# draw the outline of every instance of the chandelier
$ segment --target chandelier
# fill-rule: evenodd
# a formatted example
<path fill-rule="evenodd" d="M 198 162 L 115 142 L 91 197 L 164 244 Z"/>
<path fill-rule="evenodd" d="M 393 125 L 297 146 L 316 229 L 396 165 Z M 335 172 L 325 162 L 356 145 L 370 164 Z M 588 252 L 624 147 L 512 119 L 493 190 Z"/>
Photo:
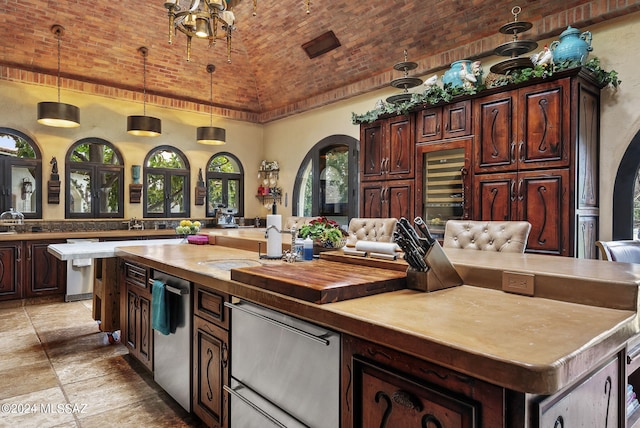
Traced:
<path fill-rule="evenodd" d="M 231 9 L 242 0 L 183 0 L 181 5 L 181 0 L 166 0 L 164 6 L 168 10 L 169 22 L 169 44 L 173 43 L 174 34 L 179 31 L 187 36 L 187 61 L 191 61 L 191 46 L 193 38 L 202 39 L 208 39 L 210 47 L 215 45 L 217 39 L 225 39 L 227 50 L 227 62 L 231 63 L 231 47 L 232 31 L 236 29 L 235 24 L 235 15 Z M 253 15 L 257 15 L 257 0 L 253 0 Z M 310 13 L 310 0 L 305 0 L 306 13 Z"/>

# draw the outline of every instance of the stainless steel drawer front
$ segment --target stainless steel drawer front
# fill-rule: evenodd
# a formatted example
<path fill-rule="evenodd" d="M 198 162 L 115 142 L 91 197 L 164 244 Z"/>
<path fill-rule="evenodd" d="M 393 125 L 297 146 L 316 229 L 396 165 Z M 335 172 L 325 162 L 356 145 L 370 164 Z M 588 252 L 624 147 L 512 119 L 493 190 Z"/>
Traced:
<path fill-rule="evenodd" d="M 232 308 L 231 348 L 232 377 L 292 416 L 303 424 L 312 427 L 322 427 L 333 428 L 339 425 L 339 382 L 340 360 L 340 335 L 335 332 L 278 312 L 246 302 L 227 305 Z M 231 419 L 235 420 L 233 409 Z"/>

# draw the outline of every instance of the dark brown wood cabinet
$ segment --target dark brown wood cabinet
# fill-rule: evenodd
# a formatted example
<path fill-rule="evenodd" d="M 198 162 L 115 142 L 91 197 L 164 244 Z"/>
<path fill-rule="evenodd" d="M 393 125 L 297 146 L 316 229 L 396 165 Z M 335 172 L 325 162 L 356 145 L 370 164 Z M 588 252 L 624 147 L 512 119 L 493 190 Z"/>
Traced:
<path fill-rule="evenodd" d="M 531 171 L 512 173 L 481 174 L 474 177 L 475 217 L 483 220 L 498 221 L 521 220 L 529 221 L 532 225 L 526 251 L 557 255 L 568 255 L 569 218 L 566 214 L 569 210 L 569 172 L 566 168 L 557 170 Z"/>
<path fill-rule="evenodd" d="M 0 244 L 0 301 L 7 300 L 19 299 L 23 297 L 22 274 L 21 270 L 22 246 L 20 242 L 4 242 Z"/>
<path fill-rule="evenodd" d="M 192 408 L 194 413 L 209 427 L 223 428 L 229 426 L 229 396 L 222 386 L 229 385 L 229 364 L 230 360 L 229 345 L 229 310 L 223 304 L 230 301 L 230 295 L 194 284 L 194 300 L 193 349 Z"/>
<path fill-rule="evenodd" d="M 65 294 L 67 277 L 66 262 L 60 260 L 47 251 L 48 244 L 64 243 L 64 240 L 52 241 L 24 241 L 24 265 L 25 273 L 24 277 L 25 293 L 25 297 L 34 297 L 48 295 Z"/>
<path fill-rule="evenodd" d="M 66 262 L 60 260 L 48 252 L 47 248 L 49 244 L 66 242 L 62 240 L 38 240 L 36 241 L 7 241 L 0 243 L 0 301 L 39 297 L 44 296 L 64 295 L 66 291 Z"/>
<path fill-rule="evenodd" d="M 402 179 L 413 178 L 414 174 L 414 158 L 413 154 L 414 136 L 414 115 L 403 115 L 386 119 L 382 119 L 369 124 L 361 125 L 360 175 L 361 181 Z"/>
<path fill-rule="evenodd" d="M 434 141 L 470 135 L 472 131 L 471 126 L 471 104 L 470 99 L 441 106 L 427 108 L 416 113 L 417 114 L 415 138 L 417 143 Z"/>
<path fill-rule="evenodd" d="M 151 371 L 153 370 L 153 333 L 151 319 L 151 291 L 149 281 L 149 270 L 143 266 L 120 260 L 120 279 L 121 289 L 120 293 L 121 307 L 127 309 L 120 312 L 121 319 L 120 323 L 122 336 L 131 356 L 135 358 Z"/>
<path fill-rule="evenodd" d="M 543 83 L 503 92 L 476 99 L 473 104 L 474 124 L 474 132 L 476 136 L 476 149 L 475 174 L 522 170 L 535 170 L 546 168 L 569 167 L 570 161 L 570 79 L 561 79 L 547 83 Z"/>
<path fill-rule="evenodd" d="M 360 202 L 361 206 L 360 211 L 362 217 L 383 218 L 391 217 L 396 218 L 404 217 L 411 218 L 414 207 L 414 180 L 389 180 L 385 181 L 381 181 L 361 182 Z"/>
<path fill-rule="evenodd" d="M 368 427 L 430 427 L 452 428 L 491 427 L 496 428 L 505 427 L 505 391 L 501 388 L 471 377 L 370 342 L 344 335 L 342 342 L 342 379 L 341 383 L 342 417 L 341 426 L 345 428 Z"/>
<path fill-rule="evenodd" d="M 533 224 L 527 246 L 527 252 L 591 258 L 596 258 L 595 245 L 598 234 L 598 209 L 599 87 L 585 74 L 575 70 L 564 77 L 486 96 L 473 101 L 475 145 L 473 218 L 480 220 L 526 220 Z"/>

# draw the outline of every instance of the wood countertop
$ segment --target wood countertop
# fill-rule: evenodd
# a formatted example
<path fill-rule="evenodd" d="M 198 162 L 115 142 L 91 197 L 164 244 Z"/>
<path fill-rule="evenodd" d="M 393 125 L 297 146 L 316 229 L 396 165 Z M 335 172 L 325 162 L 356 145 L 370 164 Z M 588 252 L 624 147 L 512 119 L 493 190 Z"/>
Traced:
<path fill-rule="evenodd" d="M 258 252 L 219 245 L 174 244 L 151 246 L 132 246 L 117 248 L 115 254 L 166 272 L 325 326 L 335 330 L 378 343 L 512 390 L 534 394 L 552 394 L 589 372 L 601 361 L 624 347 L 627 340 L 640 331 L 637 318 L 639 269 L 629 264 L 582 260 L 553 256 L 509 254 L 456 250 L 446 251 L 465 282 L 463 286 L 427 293 L 407 289 L 320 305 L 311 303 L 231 280 L 229 271 L 216 267 L 215 260 L 258 260 Z M 535 273 L 535 297 L 502 292 L 499 280 L 503 270 Z M 287 269 L 288 265 L 281 261 L 260 260 Z M 304 262 L 311 271 L 321 264 Z"/>

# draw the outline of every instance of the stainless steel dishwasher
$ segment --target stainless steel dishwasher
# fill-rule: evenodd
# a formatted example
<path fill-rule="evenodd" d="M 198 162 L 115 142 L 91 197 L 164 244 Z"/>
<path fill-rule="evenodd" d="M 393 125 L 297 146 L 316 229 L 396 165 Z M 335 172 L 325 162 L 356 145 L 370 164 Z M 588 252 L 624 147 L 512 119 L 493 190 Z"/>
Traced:
<path fill-rule="evenodd" d="M 160 279 L 165 285 L 165 289 L 170 295 L 169 299 L 176 299 L 170 303 L 172 322 L 175 327 L 175 331 L 166 336 L 154 329 L 154 380 L 186 410 L 191 412 L 191 375 L 190 371 L 191 353 L 192 311 L 191 300 L 191 282 L 157 271 L 153 271 L 150 282 Z"/>
<path fill-rule="evenodd" d="M 332 428 L 339 426 L 340 335 L 336 332 L 251 303 L 242 301 L 226 305 L 232 308 L 231 321 L 231 385 L 224 388 L 231 396 L 231 424 L 232 428 L 279 427 L 293 428 L 297 427 Z"/>

